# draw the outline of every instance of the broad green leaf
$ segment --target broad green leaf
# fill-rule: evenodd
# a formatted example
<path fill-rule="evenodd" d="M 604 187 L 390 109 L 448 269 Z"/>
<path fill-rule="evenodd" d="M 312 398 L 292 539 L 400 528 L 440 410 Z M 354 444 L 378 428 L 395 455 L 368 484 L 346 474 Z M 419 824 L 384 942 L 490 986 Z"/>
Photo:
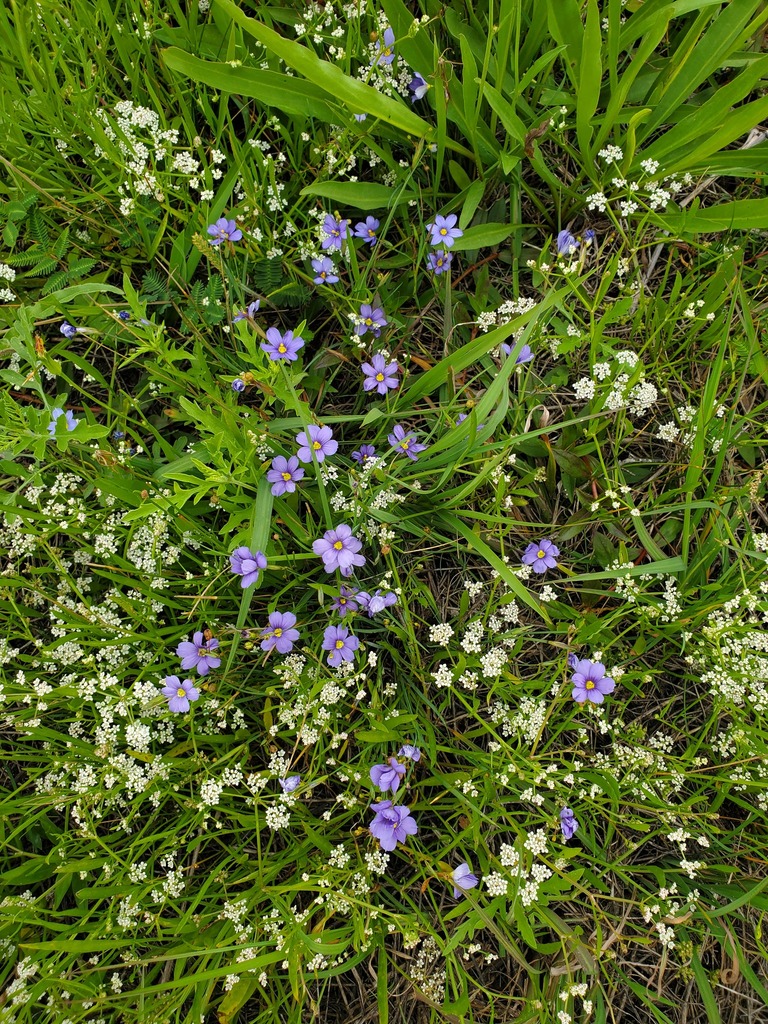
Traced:
<path fill-rule="evenodd" d="M 551 35 L 558 43 L 567 47 L 567 53 L 564 57 L 563 64 L 575 88 L 578 88 L 581 72 L 582 49 L 584 34 L 584 29 L 577 0 L 547 0 L 547 9 L 549 26 Z"/>
<path fill-rule="evenodd" d="M 661 227 L 683 236 L 734 230 L 741 231 L 757 229 L 764 230 L 768 228 L 768 199 L 748 199 L 722 203 L 707 209 L 691 209 L 661 214 L 650 214 L 650 219 Z"/>
<path fill-rule="evenodd" d="M 467 229 L 462 236 L 454 242 L 453 251 L 463 251 L 477 249 L 483 247 L 497 245 L 506 239 L 517 229 L 517 225 L 493 224 L 482 224 Z"/>
<path fill-rule="evenodd" d="M 460 38 L 460 45 L 462 60 L 462 73 L 461 84 L 464 114 L 469 139 L 474 140 L 474 131 L 478 116 L 477 89 L 476 79 L 477 75 L 477 66 L 466 35 L 462 34 Z"/>
<path fill-rule="evenodd" d="M 479 180 L 472 183 L 465 195 L 459 219 L 459 228 L 465 229 L 466 225 L 470 223 L 479 205 L 482 200 L 485 189 L 485 182 Z"/>
<path fill-rule="evenodd" d="M 301 79 L 270 71 L 245 67 L 234 68 L 225 63 L 203 60 L 175 47 L 162 51 L 163 62 L 172 70 L 181 73 L 196 82 L 205 84 L 226 93 L 251 97 L 268 106 L 274 107 L 299 116 L 313 117 L 328 123 L 338 123 L 340 116 L 339 109 L 320 96 L 316 87 Z"/>
<path fill-rule="evenodd" d="M 300 195 L 314 195 L 329 199 L 338 204 L 362 210 L 382 209 L 407 202 L 417 197 L 411 192 L 396 191 L 389 187 L 378 183 L 329 181 L 312 184 L 303 188 Z"/>
<path fill-rule="evenodd" d="M 286 64 L 328 95 L 347 105 L 352 113 L 367 113 L 420 138 L 432 138 L 433 128 L 401 101 L 388 97 L 358 79 L 348 76 L 335 64 L 322 60 L 304 46 L 279 34 L 271 28 L 246 14 L 231 0 L 215 0 L 216 5 L 229 14 L 230 18 L 245 31 L 282 59 Z"/>
<path fill-rule="evenodd" d="M 602 40 L 601 36 L 600 15 L 596 0 L 588 0 L 586 22 L 583 35 L 579 86 L 577 92 L 576 118 L 577 136 L 581 152 L 586 160 L 589 160 L 590 144 L 592 133 L 592 121 L 599 102 L 602 75 L 601 50 Z"/>
<path fill-rule="evenodd" d="M 493 86 L 486 82 L 483 86 L 483 94 L 491 107 L 498 116 L 504 128 L 520 145 L 524 145 L 527 132 L 526 128 L 513 107 Z"/>

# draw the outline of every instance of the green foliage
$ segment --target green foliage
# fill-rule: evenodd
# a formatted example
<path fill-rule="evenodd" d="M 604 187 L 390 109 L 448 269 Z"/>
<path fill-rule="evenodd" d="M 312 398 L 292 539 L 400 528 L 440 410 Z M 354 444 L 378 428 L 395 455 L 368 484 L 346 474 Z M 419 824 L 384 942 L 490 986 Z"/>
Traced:
<path fill-rule="evenodd" d="M 41 14 L 34 4 L 0 4 L 3 241 L 0 394 L 0 695 L 5 733 L 0 772 L 0 1024 L 266 1024 L 330 1019 L 584 1021 L 757 1019 L 768 998 L 761 920 L 766 910 L 766 474 L 765 138 L 766 5 L 756 0 L 523 0 L 358 4 L 213 0 L 212 4 L 62 0 Z M 270 468 L 315 424 L 331 427 L 339 449 L 280 494 Z M 350 580 L 325 572 L 312 544 L 341 522 L 350 525 L 367 561 Z M 419 830 L 385 857 L 369 830 L 375 800 L 409 806 Z M 571 657 L 602 662 L 617 684 L 602 705 L 574 702 Z M 177 645 L 209 629 L 222 663 L 205 675 L 181 668 Z M 428 225 L 439 214 L 458 218 L 449 271 L 432 273 Z M 406 743 L 419 746 L 396 794 L 379 792 L 369 773 Z M 361 643 L 347 672 L 330 668 L 322 640 L 328 624 L 346 626 Z M 293 612 L 301 636 L 290 656 L 260 647 L 272 612 Z M 333 611 L 342 584 L 397 597 L 376 613 Z M 361 364 L 379 353 L 397 364 L 397 389 L 363 391 Z M 270 327 L 304 339 L 296 362 L 273 362 L 261 348 Z M 229 560 L 239 546 L 266 553 L 268 567 L 245 589 Z M 160 687 L 171 676 L 191 676 L 200 696 L 174 714 Z M 546 538 L 558 545 L 557 566 L 539 575 L 520 560 Z M 327 213 L 347 222 L 343 250 L 320 246 Z M 208 225 L 235 218 L 243 239 L 212 244 Z M 481 882 L 455 899 L 451 872 L 465 862 Z M 399 424 L 426 446 L 415 461 L 391 437 Z M 361 304 L 385 310 L 382 332 L 361 331 Z M 316 285 L 312 260 L 330 256 L 339 282 Z M 353 232 L 367 215 L 378 221 L 374 246 Z M 565 806 L 580 823 L 568 841 L 559 824 Z M 416 100 L 407 85 L 416 70 L 429 88 Z M 391 65 L 381 61 L 388 26 L 395 36 Z M 364 443 L 375 447 L 378 462 L 352 458 Z M 279 782 L 301 775 L 292 795 Z"/>

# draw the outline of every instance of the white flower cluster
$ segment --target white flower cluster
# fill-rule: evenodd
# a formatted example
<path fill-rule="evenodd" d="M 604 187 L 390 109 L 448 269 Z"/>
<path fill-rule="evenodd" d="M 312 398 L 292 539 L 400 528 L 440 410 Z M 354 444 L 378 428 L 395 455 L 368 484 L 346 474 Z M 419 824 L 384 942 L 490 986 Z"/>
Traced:
<path fill-rule="evenodd" d="M 189 149 L 173 152 L 180 139 L 179 128 L 163 128 L 160 115 L 156 111 L 124 99 L 115 104 L 114 115 L 99 107 L 95 112 L 95 119 L 90 129 L 96 158 L 110 161 L 122 173 L 123 179 L 117 190 L 123 196 L 120 205 L 121 212 L 125 217 L 133 213 L 136 197 L 151 196 L 158 202 L 165 202 L 166 196 L 165 189 L 192 189 L 200 193 L 200 199 L 209 200 L 214 197 L 213 183 L 221 179 L 224 173 L 220 165 L 227 159 L 219 150 L 212 151 L 210 167 L 202 167 L 199 159 Z M 158 173 L 162 164 L 168 165 L 160 180 Z M 197 137 L 192 144 L 199 147 L 202 141 Z"/>
<path fill-rule="evenodd" d="M 609 389 L 604 399 L 604 407 L 612 411 L 627 410 L 629 414 L 640 417 L 646 414 L 658 400 L 658 390 L 653 383 L 645 379 L 643 368 L 637 369 L 639 361 L 637 355 L 631 351 L 623 350 L 615 354 L 613 365 L 607 362 L 596 363 L 590 377 L 583 377 L 576 381 L 573 387 L 575 398 L 580 401 L 590 401 L 598 394 L 600 385 L 615 374 L 609 382 Z M 623 370 L 624 365 L 632 372 L 628 373 Z"/>
<path fill-rule="evenodd" d="M 507 300 L 494 311 L 489 311 L 479 314 L 477 321 L 478 328 L 485 333 L 496 327 L 502 326 L 510 322 L 515 318 L 535 308 L 537 304 L 535 299 L 520 296 L 517 300 Z M 515 344 L 510 339 L 509 344 Z M 514 341 L 518 339 L 513 335 Z"/>
<path fill-rule="evenodd" d="M 454 629 L 449 623 L 441 623 L 430 626 L 429 635 L 429 640 L 434 643 L 444 646 L 450 641 L 454 634 Z"/>
<path fill-rule="evenodd" d="M 644 204 L 647 209 L 656 211 L 665 210 L 674 197 L 682 189 L 693 184 L 693 177 L 686 173 L 680 180 L 674 174 L 660 179 L 653 177 L 659 169 L 658 161 L 647 159 L 640 162 L 644 173 L 649 176 L 647 180 L 637 181 L 629 181 L 621 176 L 612 178 L 610 184 L 613 190 L 610 200 L 603 190 L 593 193 L 587 197 L 588 210 L 597 210 L 603 213 L 607 210 L 609 203 L 616 204 L 620 216 L 627 217 L 641 209 Z M 623 159 L 623 151 L 618 146 L 608 146 L 598 154 L 607 165 L 616 164 Z"/>

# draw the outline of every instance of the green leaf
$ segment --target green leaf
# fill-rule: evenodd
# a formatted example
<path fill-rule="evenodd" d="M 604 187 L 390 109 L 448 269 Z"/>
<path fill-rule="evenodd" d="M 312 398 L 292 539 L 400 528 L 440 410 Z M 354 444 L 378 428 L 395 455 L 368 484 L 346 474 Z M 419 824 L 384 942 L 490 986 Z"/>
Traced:
<path fill-rule="evenodd" d="M 675 115 L 686 101 L 707 78 L 716 72 L 734 51 L 738 49 L 758 26 L 749 22 L 764 0 L 732 0 L 718 12 L 702 11 L 669 60 L 667 68 L 656 88 L 644 101 L 652 110 L 638 137 L 641 142 L 664 124 L 677 119 Z M 703 26 L 711 20 L 709 30 L 702 35 Z M 768 15 L 766 10 L 759 20 L 763 23 Z M 697 3 L 696 8 L 700 9 L 702 5 Z"/>
<path fill-rule="evenodd" d="M 577 92 L 576 119 L 577 135 L 580 149 L 585 160 L 589 160 L 590 142 L 593 130 L 592 123 L 599 99 L 603 69 L 601 61 L 601 48 L 602 44 L 600 16 L 596 0 L 588 0 L 586 22 L 583 34 L 579 88 Z"/>
<path fill-rule="evenodd" d="M 518 116 L 513 106 L 492 86 L 487 81 L 483 86 L 483 94 L 491 107 L 498 116 L 504 128 L 522 147 L 525 143 L 527 131 L 525 126 Z"/>
<path fill-rule="evenodd" d="M 316 118 L 328 123 L 337 123 L 339 119 L 339 109 L 320 96 L 316 88 L 306 81 L 272 71 L 243 67 L 233 68 L 229 64 L 201 59 L 175 47 L 161 51 L 161 56 L 167 67 L 186 76 L 195 82 L 205 84 L 224 93 L 251 97 L 268 106 L 277 108 L 296 115 Z"/>
<path fill-rule="evenodd" d="M 692 209 L 661 214 L 650 214 L 650 219 L 659 226 L 682 236 L 725 231 L 743 231 L 756 229 L 765 230 L 768 226 L 768 199 L 746 199 L 722 203 L 706 209 Z"/>
<path fill-rule="evenodd" d="M 472 183 L 466 193 L 463 204 L 459 220 L 459 226 L 463 231 L 471 221 L 483 197 L 485 189 L 485 182 L 479 180 Z"/>
<path fill-rule="evenodd" d="M 375 183 L 359 182 L 343 182 L 330 181 L 312 184 L 302 189 L 300 194 L 318 196 L 329 199 L 338 204 L 362 210 L 382 209 L 408 202 L 417 197 L 411 192 L 395 192 L 392 188 Z"/>
<path fill-rule="evenodd" d="M 467 136 L 474 143 L 474 132 L 478 117 L 477 84 L 475 80 L 477 76 L 477 66 L 466 35 L 462 34 L 460 38 L 460 46 L 462 61 L 462 76 L 461 85 L 464 115 L 467 128 Z"/>
<path fill-rule="evenodd" d="M 494 224 L 483 224 L 468 228 L 461 237 L 454 242 L 453 251 L 467 251 L 489 246 L 495 246 L 506 239 L 516 230 L 516 226 L 512 224 L 492 223 Z"/>
<path fill-rule="evenodd" d="M 232 21 L 278 56 L 290 67 L 302 75 L 329 96 L 346 104 L 352 113 L 367 113 L 417 137 L 431 139 L 433 132 L 432 127 L 402 102 L 383 95 L 372 87 L 345 74 L 337 65 L 320 59 L 307 48 L 292 40 L 285 38 L 271 28 L 253 18 L 248 17 L 232 0 L 215 0 L 216 5 L 229 15 Z"/>

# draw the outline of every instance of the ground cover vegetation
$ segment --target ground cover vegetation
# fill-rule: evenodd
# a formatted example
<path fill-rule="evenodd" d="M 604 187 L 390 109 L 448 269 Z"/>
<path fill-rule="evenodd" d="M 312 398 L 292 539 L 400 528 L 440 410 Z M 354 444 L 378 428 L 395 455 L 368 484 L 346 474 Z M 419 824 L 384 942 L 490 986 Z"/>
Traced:
<path fill-rule="evenodd" d="M 318 2 L 13 0 L 0 6 L 1 415 L 0 1020 L 4 1024 L 263 1024 L 275 1022 L 701 1022 L 766 1020 L 768 600 L 766 277 L 766 4 L 760 0 L 344 0 Z"/>

